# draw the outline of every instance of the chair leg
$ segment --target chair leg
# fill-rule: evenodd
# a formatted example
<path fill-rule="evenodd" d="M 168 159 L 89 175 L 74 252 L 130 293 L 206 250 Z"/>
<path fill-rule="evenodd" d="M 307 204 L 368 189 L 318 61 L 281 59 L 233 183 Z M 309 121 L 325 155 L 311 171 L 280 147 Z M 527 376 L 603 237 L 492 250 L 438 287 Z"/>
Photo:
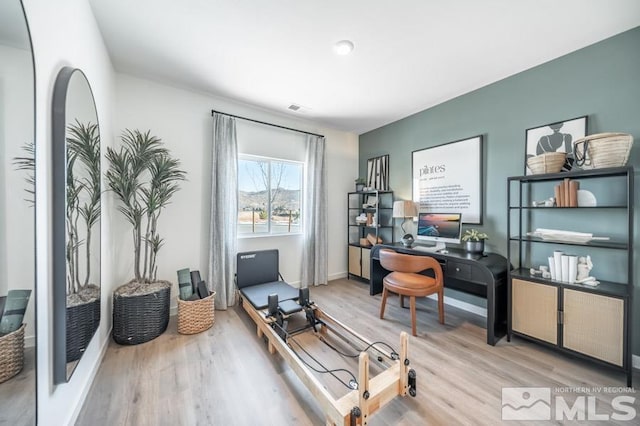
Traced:
<path fill-rule="evenodd" d="M 388 295 L 388 291 L 386 287 L 384 287 L 383 290 L 381 305 L 380 309 L 380 313 L 379 315 L 380 319 L 383 319 L 385 310 L 387 297 Z"/>
<path fill-rule="evenodd" d="M 444 297 L 443 290 L 442 290 L 438 292 L 438 306 L 439 320 L 440 324 L 444 324 Z"/>
<path fill-rule="evenodd" d="M 401 308 L 405 308 L 404 303 L 404 295 L 400 294 L 399 293 L 399 298 L 400 306 Z"/>
<path fill-rule="evenodd" d="M 415 296 L 410 296 L 410 308 L 411 314 L 412 332 L 413 336 L 417 336 L 416 329 L 416 300 Z"/>

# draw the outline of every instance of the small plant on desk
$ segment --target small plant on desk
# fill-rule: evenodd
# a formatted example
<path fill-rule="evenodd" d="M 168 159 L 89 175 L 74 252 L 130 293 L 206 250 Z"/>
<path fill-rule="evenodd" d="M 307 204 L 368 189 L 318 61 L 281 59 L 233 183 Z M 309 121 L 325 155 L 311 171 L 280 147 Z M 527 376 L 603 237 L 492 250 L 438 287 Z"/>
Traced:
<path fill-rule="evenodd" d="M 461 240 L 465 242 L 465 247 L 468 252 L 475 253 L 484 253 L 484 244 L 485 240 L 489 238 L 487 234 L 483 232 L 479 232 L 478 230 L 471 228 L 472 229 L 467 229 L 461 239 Z"/>

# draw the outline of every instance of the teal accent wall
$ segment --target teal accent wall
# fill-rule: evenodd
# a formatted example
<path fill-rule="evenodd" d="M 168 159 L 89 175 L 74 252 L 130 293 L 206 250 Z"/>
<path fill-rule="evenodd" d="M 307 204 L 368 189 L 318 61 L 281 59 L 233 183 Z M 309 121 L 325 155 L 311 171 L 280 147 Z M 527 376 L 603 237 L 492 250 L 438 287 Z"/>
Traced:
<path fill-rule="evenodd" d="M 506 255 L 507 239 L 507 211 L 506 207 L 507 177 L 524 174 L 525 129 L 576 117 L 588 115 L 588 134 L 613 131 L 631 133 L 635 139 L 629 163 L 636 169 L 635 182 L 635 220 L 634 245 L 640 248 L 639 232 L 640 226 L 640 67 L 640 26 L 631 30 L 448 101 L 401 120 L 361 135 L 359 146 L 359 169 L 361 177 L 366 175 L 366 162 L 368 158 L 386 154 L 390 154 L 390 185 L 397 199 L 411 199 L 411 155 L 412 151 L 478 135 L 484 135 L 483 169 L 484 173 L 484 200 L 483 225 L 479 227 L 490 235 L 488 250 Z M 640 354 L 640 258 L 636 250 L 634 279 L 637 297 L 634 302 L 633 354 Z M 484 300 L 476 300 L 466 295 L 448 292 L 452 296 L 484 307 Z"/>

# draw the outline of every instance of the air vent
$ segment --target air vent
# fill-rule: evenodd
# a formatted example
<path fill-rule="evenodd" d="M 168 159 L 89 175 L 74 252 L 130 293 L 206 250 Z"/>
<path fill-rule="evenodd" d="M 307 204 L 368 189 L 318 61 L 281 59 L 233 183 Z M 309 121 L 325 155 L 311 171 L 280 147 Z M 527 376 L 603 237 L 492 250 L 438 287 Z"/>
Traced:
<path fill-rule="evenodd" d="M 288 109 L 293 111 L 297 111 L 302 107 L 300 106 L 295 104 L 291 104 L 288 108 Z"/>

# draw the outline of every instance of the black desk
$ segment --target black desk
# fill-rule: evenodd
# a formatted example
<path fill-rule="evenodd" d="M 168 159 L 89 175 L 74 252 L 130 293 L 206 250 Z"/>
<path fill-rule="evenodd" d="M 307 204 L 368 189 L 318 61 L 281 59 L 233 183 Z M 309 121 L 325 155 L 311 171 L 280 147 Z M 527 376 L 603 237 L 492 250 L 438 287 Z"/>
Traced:
<path fill-rule="evenodd" d="M 499 254 L 490 253 L 483 255 L 472 255 L 461 249 L 449 249 L 447 254 L 428 252 L 406 248 L 400 243 L 375 245 L 371 251 L 370 274 L 370 294 L 374 295 L 382 292 L 383 287 L 382 280 L 389 272 L 380 265 L 379 258 L 379 250 L 385 248 L 391 249 L 401 253 L 423 256 L 430 256 L 438 260 L 442 266 L 445 288 L 450 288 L 482 297 L 487 299 L 487 344 L 494 345 L 500 338 L 506 334 L 507 306 L 507 259 Z"/>

